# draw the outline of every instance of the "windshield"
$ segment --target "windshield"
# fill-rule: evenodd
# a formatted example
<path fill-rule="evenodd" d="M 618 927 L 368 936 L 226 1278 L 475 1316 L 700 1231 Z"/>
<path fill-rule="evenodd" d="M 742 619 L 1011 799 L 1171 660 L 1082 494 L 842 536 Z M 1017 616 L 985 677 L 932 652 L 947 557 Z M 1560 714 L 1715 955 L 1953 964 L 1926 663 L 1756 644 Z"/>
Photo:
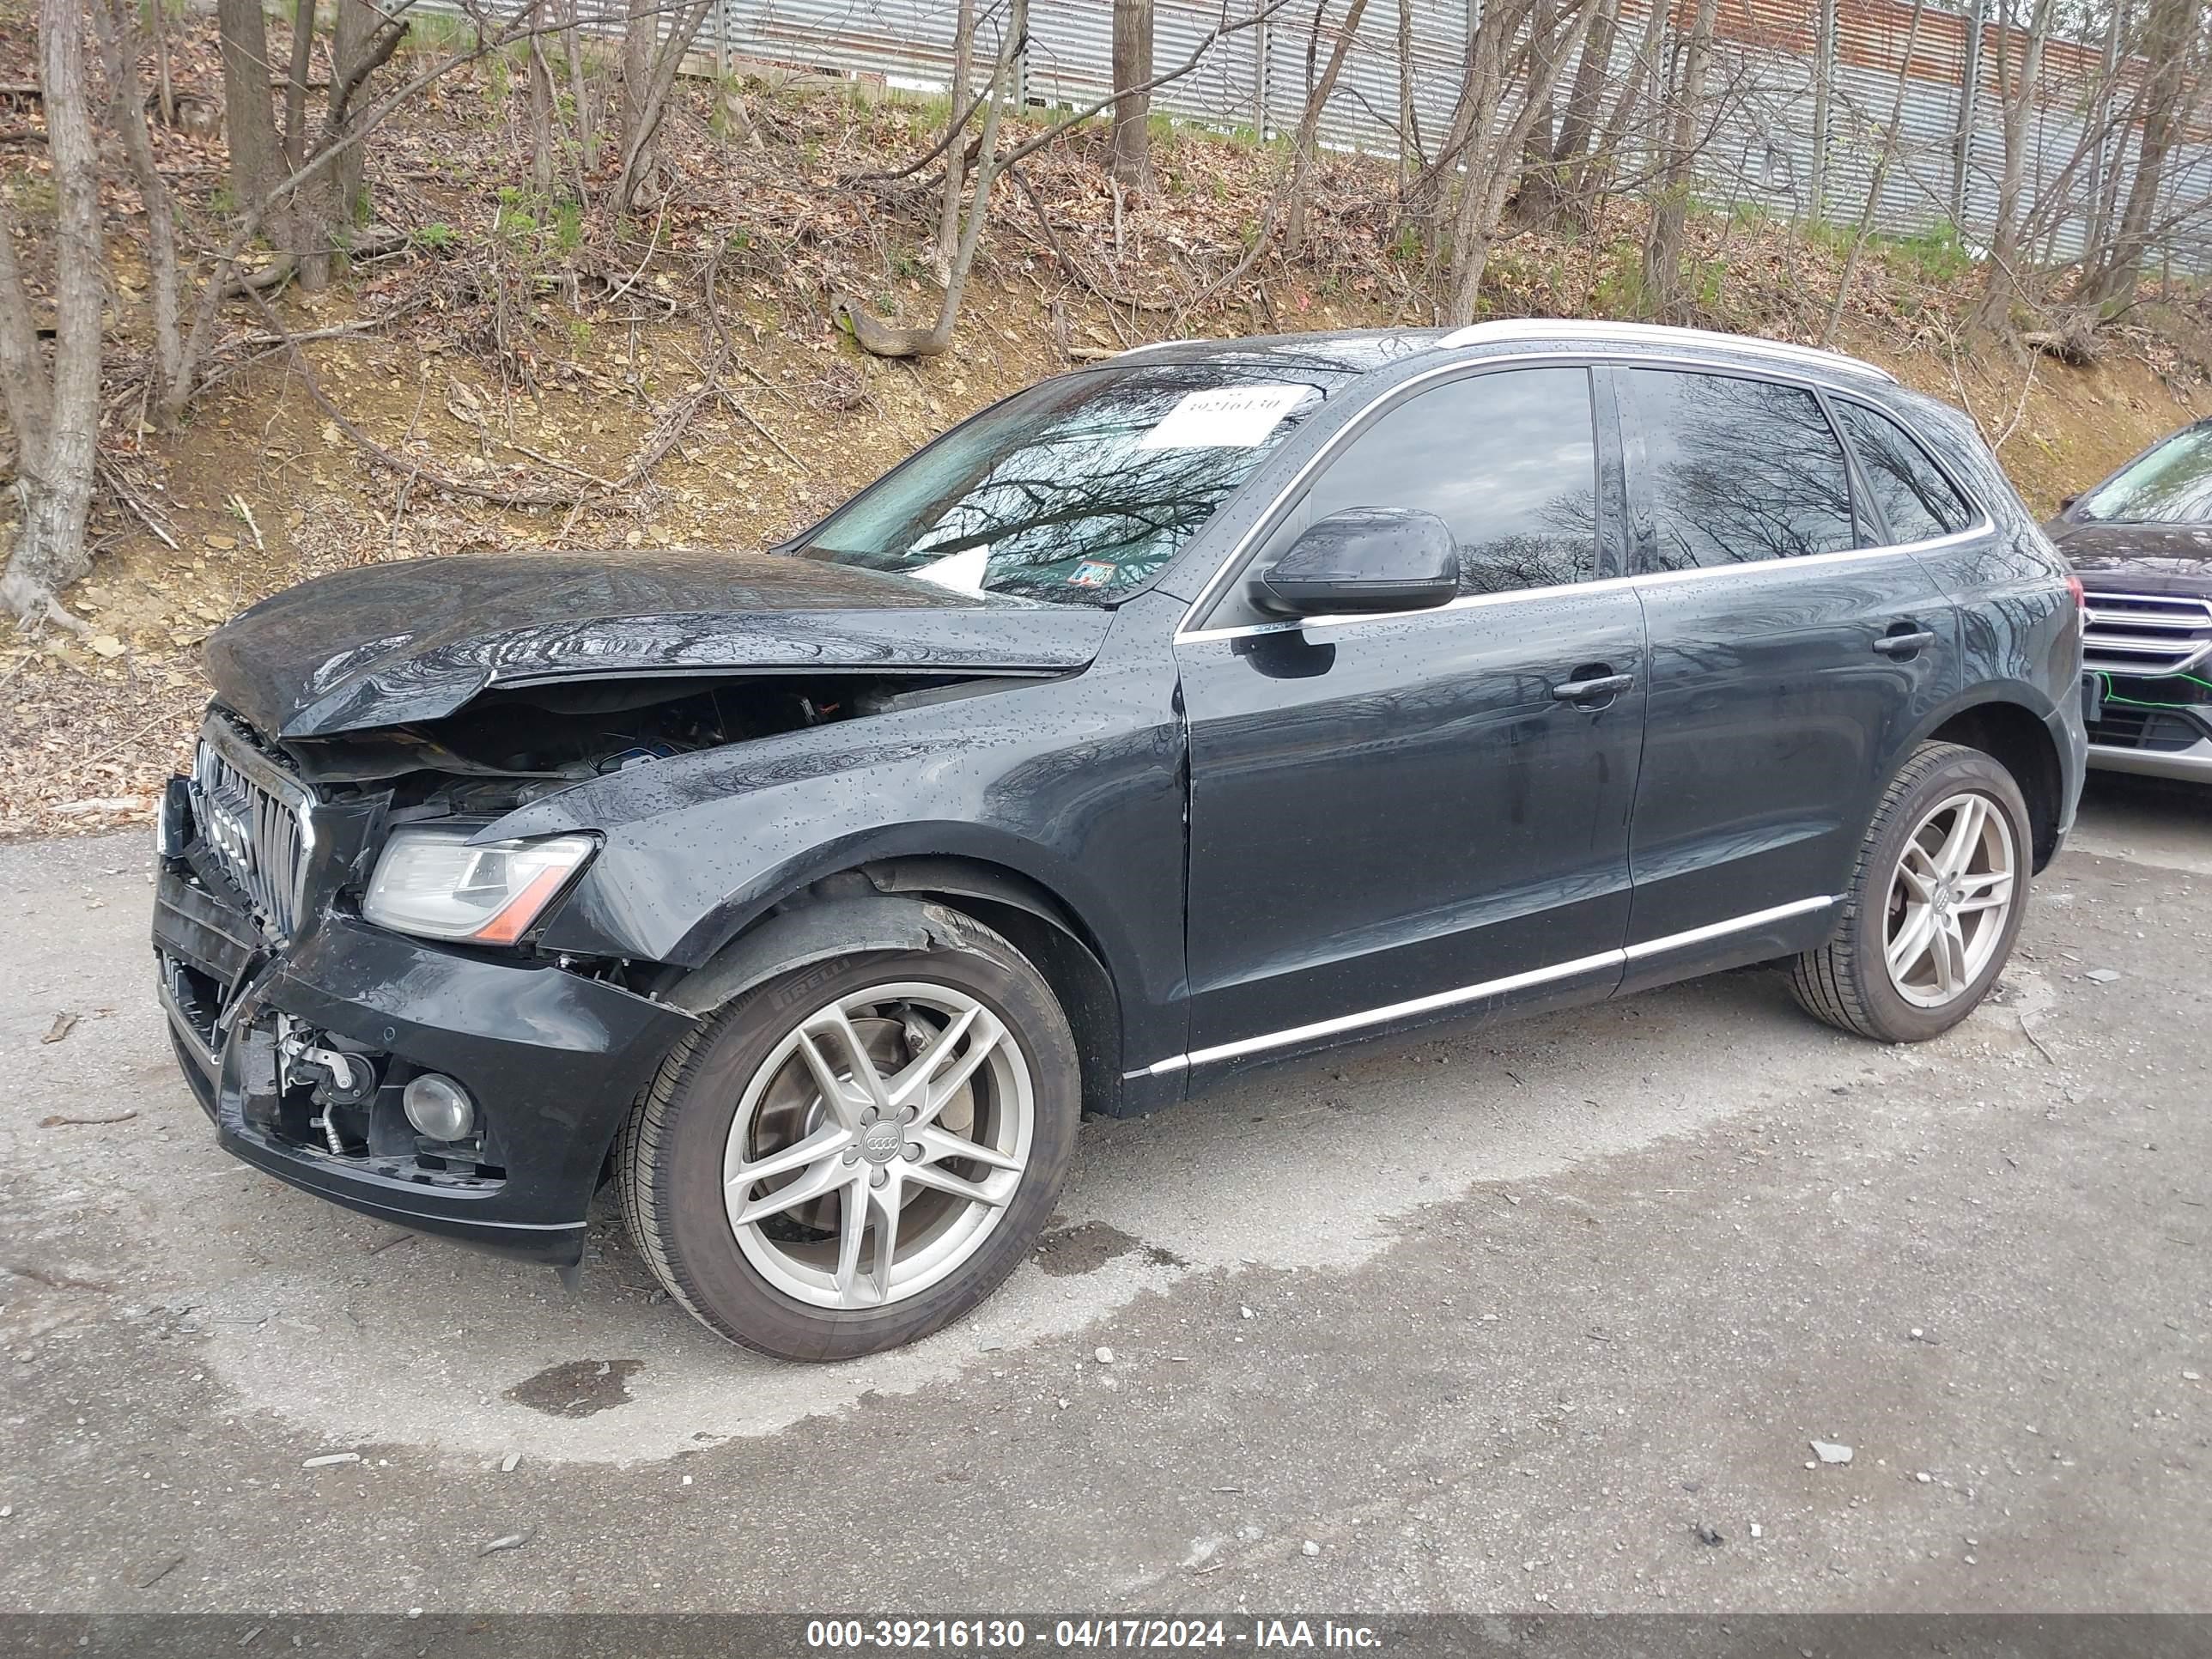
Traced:
<path fill-rule="evenodd" d="M 2212 426 L 2187 428 L 2150 451 L 2082 498 L 2073 514 L 2077 520 L 2151 523 L 2198 523 L 2212 521 Z"/>
<path fill-rule="evenodd" d="M 1066 603 L 1111 604 L 1155 574 L 1346 374 L 1324 366 L 1199 364 L 1134 365 L 1048 380 L 987 411 L 885 476 L 824 522 L 798 552 L 803 556 L 916 576 L 952 588 Z"/>

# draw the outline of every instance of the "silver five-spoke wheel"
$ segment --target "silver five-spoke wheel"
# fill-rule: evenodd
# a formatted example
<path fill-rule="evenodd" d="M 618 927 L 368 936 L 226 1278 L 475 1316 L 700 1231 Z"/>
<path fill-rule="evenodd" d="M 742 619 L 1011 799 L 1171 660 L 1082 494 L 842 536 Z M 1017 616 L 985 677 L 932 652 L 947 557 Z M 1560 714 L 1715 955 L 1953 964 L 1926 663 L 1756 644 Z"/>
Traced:
<path fill-rule="evenodd" d="M 972 995 L 950 986 L 909 981 L 876 986 L 838 997 L 798 1024 L 752 1073 L 731 1125 L 722 1169 L 728 1218 L 744 1255 L 775 1290 L 813 1306 L 845 1310 L 878 1307 L 912 1297 L 959 1269 L 988 1240 L 1023 1178 L 1035 1131 L 1035 1089 L 1024 1054 L 999 1018 Z"/>
<path fill-rule="evenodd" d="M 1967 792 L 1948 796 L 1922 816 L 1906 838 L 1890 884 L 1883 951 L 1890 981 L 1901 998 L 1918 1007 L 1937 1008 L 1953 1001 L 1974 985 L 2005 938 L 2019 874 L 2013 833 L 2006 815 L 1984 793 Z"/>

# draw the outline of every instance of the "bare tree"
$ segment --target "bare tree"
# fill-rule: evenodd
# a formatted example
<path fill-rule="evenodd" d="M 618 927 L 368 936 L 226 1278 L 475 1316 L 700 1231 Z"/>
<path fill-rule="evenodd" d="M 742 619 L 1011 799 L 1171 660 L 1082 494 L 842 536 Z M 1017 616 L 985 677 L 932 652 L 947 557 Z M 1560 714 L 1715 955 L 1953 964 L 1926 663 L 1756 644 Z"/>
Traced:
<path fill-rule="evenodd" d="M 964 152 L 957 139 L 969 112 L 971 72 L 975 27 L 975 0 L 959 0 L 957 14 L 952 73 L 945 141 L 946 169 L 933 263 L 940 286 L 948 285 L 958 248 L 964 176 Z"/>
<path fill-rule="evenodd" d="M 336 15 L 332 34 L 332 58 L 335 74 L 343 80 L 349 79 L 364 62 L 387 17 L 381 0 L 336 0 Z M 337 217 L 344 224 L 358 224 L 368 216 L 363 146 L 349 147 L 332 165 L 331 192 Z"/>
<path fill-rule="evenodd" d="M 2134 177 L 2115 233 L 2098 259 L 2085 269 L 2080 297 L 2099 306 L 2108 307 L 2132 299 L 2152 239 L 2152 224 L 2170 155 L 2185 128 L 2182 117 L 2191 45 L 2197 25 L 2197 0 L 2151 0 L 2146 32 L 2147 80 L 2144 89 L 2142 132 Z"/>
<path fill-rule="evenodd" d="M 550 198 L 553 191 L 556 157 L 554 133 L 555 91 L 542 38 L 534 33 L 528 42 L 527 64 L 530 94 L 530 130 L 532 188 L 540 200 Z"/>
<path fill-rule="evenodd" d="M 271 68 L 263 12 L 258 0 L 216 0 L 223 76 L 230 189 L 234 206 L 241 212 L 260 206 L 283 171 L 282 149 L 270 105 Z"/>
<path fill-rule="evenodd" d="M 676 8 L 667 33 L 659 36 L 657 48 L 651 45 L 659 18 L 669 9 L 659 0 L 632 0 L 625 38 L 623 106 L 622 162 L 612 198 L 617 211 L 628 211 L 653 167 L 655 142 L 678 70 L 715 0 L 699 0 Z M 635 63 L 641 50 L 645 53 L 641 68 Z"/>
<path fill-rule="evenodd" d="M 2013 0 L 2000 0 L 1997 21 L 1996 70 L 2001 115 L 2000 126 L 2002 152 L 1996 216 L 1984 273 L 1984 290 L 1972 314 L 1974 325 L 1996 331 L 2008 329 L 2013 304 L 2018 296 L 2029 119 L 2039 96 L 2045 47 L 2056 9 L 2056 0 L 2036 0 L 2015 62 L 2014 40 L 2021 33 L 2013 24 Z"/>
<path fill-rule="evenodd" d="M 1449 277 L 1443 320 L 1455 326 L 1473 320 L 1488 258 L 1506 204 L 1522 179 L 1532 131 L 1549 110 L 1559 77 L 1583 44 L 1595 9 L 1595 0 L 1492 0 L 1469 36 L 1462 86 L 1444 143 L 1413 193 L 1439 219 L 1449 207 Z"/>
<path fill-rule="evenodd" d="M 596 172 L 599 165 L 598 133 L 599 109 L 593 89 L 585 70 L 580 22 L 580 0 L 568 0 L 562 15 L 562 35 L 581 166 L 586 173 Z"/>
<path fill-rule="evenodd" d="M 152 405 L 160 410 L 169 409 L 169 389 L 185 378 L 174 210 L 166 184 L 161 177 L 146 119 L 147 100 L 141 93 L 137 71 L 136 9 L 131 0 L 93 0 L 92 15 L 99 34 L 113 125 L 121 137 L 125 156 L 139 191 L 147 221 L 150 305 L 155 343 Z"/>
<path fill-rule="evenodd" d="M 88 96 L 84 53 L 85 9 L 80 0 L 38 0 L 38 72 L 57 210 L 54 330 L 51 366 L 46 361 L 14 249 L 14 225 L 0 200 L 0 395 L 17 440 L 15 490 L 22 514 L 4 574 L 0 574 L 0 605 L 26 623 L 54 623 L 82 632 L 83 625 L 59 606 L 58 592 L 89 568 L 85 543 L 98 433 L 105 256 L 99 214 L 99 161 Z"/>
<path fill-rule="evenodd" d="M 1893 101 L 1858 220 L 1839 275 L 1837 291 L 1819 343 L 1824 347 L 1831 344 L 1845 310 L 1862 250 L 1879 208 L 1902 133 L 1904 108 L 1927 0 L 1915 0 L 1902 61 L 1894 88 Z"/>
<path fill-rule="evenodd" d="M 1595 137 L 1618 29 L 1620 0 L 1596 0 L 1552 154 L 1554 191 L 1563 200 L 1579 196 L 1578 174 Z"/>
<path fill-rule="evenodd" d="M 1367 0 L 1352 0 L 1339 26 L 1327 64 L 1317 79 L 1310 79 L 1317 50 L 1326 0 L 1317 10 L 1308 50 L 1310 87 L 1294 137 L 1285 235 L 1286 246 L 1294 254 L 1302 249 L 1311 191 L 1312 171 L 1320 119 L 1337 83 L 1366 8 Z"/>
<path fill-rule="evenodd" d="M 1692 187 L 1699 115 L 1717 21 L 1718 0 L 1699 0 L 1692 29 L 1682 47 L 1680 69 L 1674 86 L 1668 138 L 1658 178 L 1644 262 L 1644 286 L 1656 313 L 1663 319 L 1676 319 L 1681 313 L 1680 283 L 1687 211 Z"/>
<path fill-rule="evenodd" d="M 287 170 L 296 168 L 305 157 L 307 91 L 312 65 L 316 20 L 315 0 L 295 0 L 292 28 L 290 55 L 284 90 L 284 119 L 282 133 L 282 149 Z"/>
<path fill-rule="evenodd" d="M 987 214 L 991 188 L 1009 161 L 995 149 L 1002 113 L 1012 100 L 1014 64 L 1026 44 L 1027 0 L 1010 0 L 1010 14 L 1003 30 L 1000 46 L 982 102 L 982 118 L 971 197 L 934 322 L 925 327 L 900 327 L 884 324 L 862 309 L 858 301 L 842 298 L 835 302 L 837 313 L 865 349 L 878 356 L 909 357 L 939 356 L 949 347 Z M 952 119 L 962 123 L 963 112 L 956 107 Z"/>
<path fill-rule="evenodd" d="M 1152 80 L 1155 0 L 1112 0 L 1112 75 L 1116 94 L 1110 134 L 1110 169 L 1113 179 L 1127 187 L 1141 187 L 1148 181 L 1150 93 L 1139 89 Z"/>
<path fill-rule="evenodd" d="M 1024 141 L 1001 152 L 996 147 L 1001 114 L 1013 106 L 1016 63 L 1026 43 L 1027 0 L 1011 0 L 994 70 L 982 94 L 953 111 L 945 135 L 923 155 L 891 172 L 848 174 L 846 185 L 884 184 L 911 176 L 956 148 L 971 120 L 981 112 L 984 121 L 972 153 L 975 167 L 957 249 L 954 255 L 935 322 L 927 326 L 890 325 L 869 314 L 860 301 L 842 293 L 832 298 L 832 313 L 848 325 L 862 349 L 881 356 L 908 357 L 939 355 L 949 347 L 986 216 L 992 185 L 1026 158 L 1104 110 L 1119 94 L 1115 93 L 1069 111 Z M 1194 72 L 1216 45 L 1226 36 L 1258 27 L 1289 1 L 1266 0 L 1255 10 L 1241 18 L 1224 17 L 1196 41 L 1189 55 L 1176 68 L 1156 74 L 1139 89 L 1147 94 Z"/>

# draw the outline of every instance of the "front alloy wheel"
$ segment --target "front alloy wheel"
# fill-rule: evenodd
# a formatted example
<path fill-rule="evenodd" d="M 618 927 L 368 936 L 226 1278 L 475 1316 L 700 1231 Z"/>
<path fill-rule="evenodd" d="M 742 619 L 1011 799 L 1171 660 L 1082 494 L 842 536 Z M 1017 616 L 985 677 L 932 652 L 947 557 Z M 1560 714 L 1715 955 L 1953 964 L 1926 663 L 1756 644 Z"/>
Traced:
<path fill-rule="evenodd" d="M 998 1018 L 975 998 L 949 986 L 903 981 L 839 997 L 800 1022 L 757 1068 L 739 1103 L 724 1154 L 726 1212 L 740 1249 L 770 1285 L 799 1301 L 830 1309 L 877 1308 L 913 1297 L 957 1271 L 989 1239 L 1027 1169 L 1036 1118 L 1034 1087 L 1027 1060 Z"/>
<path fill-rule="evenodd" d="M 1012 943 L 974 919 L 929 905 L 929 950 L 881 950 L 857 933 L 849 953 L 799 968 L 741 993 L 678 1046 L 633 1110 L 617 1147 L 617 1191 L 639 1250 L 672 1298 L 729 1340 L 786 1358 L 823 1360 L 854 1358 L 917 1340 L 975 1307 L 1018 1266 L 1051 1215 L 1071 1158 L 1081 1103 L 1080 1066 L 1072 1030 L 1048 982 Z"/>

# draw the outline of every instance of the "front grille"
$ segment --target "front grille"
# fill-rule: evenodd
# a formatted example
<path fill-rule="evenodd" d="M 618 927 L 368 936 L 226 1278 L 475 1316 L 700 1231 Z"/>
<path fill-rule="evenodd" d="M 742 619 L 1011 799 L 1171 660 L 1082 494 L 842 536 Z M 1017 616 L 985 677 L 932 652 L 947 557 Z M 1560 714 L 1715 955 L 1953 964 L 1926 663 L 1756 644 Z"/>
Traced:
<path fill-rule="evenodd" d="M 2087 667 L 2110 672 L 2141 676 L 2160 676 L 2188 672 L 2212 652 L 2212 601 L 2193 597 L 2091 592 L 2086 594 L 2087 611 L 2084 645 Z"/>
<path fill-rule="evenodd" d="M 281 942 L 290 939 L 298 926 L 303 904 L 308 855 L 313 846 L 312 795 L 223 715 L 212 713 L 203 728 L 190 783 L 193 814 L 202 838 L 222 870 L 244 896 L 260 923 Z"/>

